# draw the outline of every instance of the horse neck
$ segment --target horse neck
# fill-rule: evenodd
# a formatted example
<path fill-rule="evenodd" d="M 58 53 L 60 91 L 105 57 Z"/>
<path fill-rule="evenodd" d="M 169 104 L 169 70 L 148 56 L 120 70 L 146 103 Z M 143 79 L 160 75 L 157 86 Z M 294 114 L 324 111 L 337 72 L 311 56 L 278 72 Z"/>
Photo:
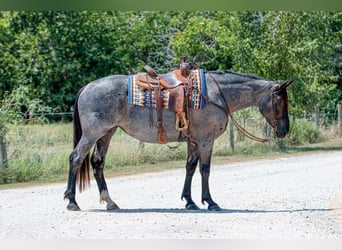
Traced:
<path fill-rule="evenodd" d="M 252 80 L 239 83 L 231 83 L 219 84 L 222 90 L 225 99 L 231 113 L 244 109 L 251 106 L 259 106 L 260 100 L 268 94 L 269 94 L 273 84 L 271 81 L 263 80 Z"/>

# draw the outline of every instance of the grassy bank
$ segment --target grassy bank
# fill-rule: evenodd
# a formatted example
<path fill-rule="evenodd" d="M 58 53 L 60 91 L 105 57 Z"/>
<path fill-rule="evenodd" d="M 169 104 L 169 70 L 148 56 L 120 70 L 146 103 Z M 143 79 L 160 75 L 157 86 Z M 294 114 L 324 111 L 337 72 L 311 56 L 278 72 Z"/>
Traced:
<path fill-rule="evenodd" d="M 60 124 L 13 126 L 9 135 L 8 155 L 9 159 L 9 168 L 0 170 L 0 180 L 1 188 L 5 188 L 12 183 L 42 183 L 66 181 L 69 167 L 68 159 L 72 149 L 72 142 L 73 136 L 71 123 L 64 123 Z M 227 132 L 215 141 L 213 164 L 226 164 L 238 161 L 273 158 L 281 156 L 287 156 L 319 152 L 342 150 L 342 138 L 338 137 L 334 127 L 323 130 L 316 134 L 309 129 L 297 128 L 294 123 L 293 130 L 286 140 L 279 140 L 273 139 L 270 143 L 261 144 L 240 136 L 236 136 L 234 153 L 229 145 Z M 113 137 L 108 151 L 105 169 L 106 176 L 114 176 L 146 172 L 161 171 L 169 169 L 185 167 L 186 151 L 186 144 L 182 145 L 176 149 L 170 149 L 164 145 L 150 144 L 143 144 L 127 135 L 120 129 Z M 304 130 L 299 134 L 298 129 Z"/>

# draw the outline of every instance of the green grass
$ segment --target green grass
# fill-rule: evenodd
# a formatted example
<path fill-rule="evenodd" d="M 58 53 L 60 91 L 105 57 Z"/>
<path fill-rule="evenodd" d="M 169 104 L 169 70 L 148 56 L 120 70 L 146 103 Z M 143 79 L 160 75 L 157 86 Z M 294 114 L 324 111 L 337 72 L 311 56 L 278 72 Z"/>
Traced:
<path fill-rule="evenodd" d="M 10 183 L 35 183 L 66 182 L 68 173 L 69 164 L 68 160 L 73 144 L 72 123 L 61 123 L 59 124 L 31 125 L 12 126 L 8 138 L 8 153 L 9 167 L 5 169 L 0 169 L 0 188 L 12 187 Z M 213 155 L 213 164 L 227 164 L 238 161 L 272 158 L 283 156 L 289 156 L 317 152 L 342 150 L 342 138 L 338 136 L 334 126 L 317 132 L 311 125 L 301 121 L 298 125 L 294 124 L 290 135 L 284 140 L 273 139 L 269 142 L 263 144 L 252 141 L 239 135 L 235 135 L 235 148 L 233 152 L 229 145 L 228 132 L 224 134 L 216 140 Z M 186 143 L 175 149 L 170 149 L 164 145 L 152 144 L 145 143 L 143 147 L 137 140 L 127 135 L 119 129 L 113 137 L 107 156 L 105 170 L 105 176 L 114 176 L 148 172 L 154 172 L 177 168 L 184 168 L 186 156 Z M 257 131 L 251 131 L 257 134 Z"/>

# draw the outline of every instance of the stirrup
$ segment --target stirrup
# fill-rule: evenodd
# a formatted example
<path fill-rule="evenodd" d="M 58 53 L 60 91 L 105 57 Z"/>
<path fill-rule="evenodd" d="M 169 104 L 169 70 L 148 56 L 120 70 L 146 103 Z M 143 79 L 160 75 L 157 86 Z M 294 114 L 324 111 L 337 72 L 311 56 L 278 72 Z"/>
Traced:
<path fill-rule="evenodd" d="M 185 113 L 183 112 L 182 111 L 181 115 L 181 119 L 184 124 L 184 126 L 180 128 L 179 125 L 179 119 L 180 119 L 179 117 L 180 115 L 177 114 L 176 116 L 177 120 L 176 118 L 176 122 L 175 126 L 177 130 L 183 132 L 187 130 L 188 128 L 188 123 L 185 117 Z"/>

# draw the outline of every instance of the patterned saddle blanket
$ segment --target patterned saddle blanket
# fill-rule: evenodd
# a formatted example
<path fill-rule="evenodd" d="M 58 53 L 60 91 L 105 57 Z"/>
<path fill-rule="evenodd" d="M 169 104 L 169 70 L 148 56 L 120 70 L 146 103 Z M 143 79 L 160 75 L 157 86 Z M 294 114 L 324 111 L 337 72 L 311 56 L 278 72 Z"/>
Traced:
<path fill-rule="evenodd" d="M 153 108 L 157 108 L 156 91 L 151 91 L 146 87 L 147 85 L 146 81 L 141 80 L 142 76 L 147 73 L 139 73 L 134 75 L 129 75 L 128 80 L 128 104 L 140 106 L 145 107 L 150 107 L 151 103 Z M 196 69 L 190 71 L 190 76 L 188 82 L 183 84 L 184 94 L 185 96 L 189 88 L 191 88 L 190 99 L 190 107 L 194 109 L 203 109 L 205 105 L 205 97 L 207 96 L 207 92 L 204 71 L 203 69 Z M 170 106 L 170 94 L 173 90 L 168 88 L 164 88 L 162 82 L 161 87 L 161 96 L 162 100 L 163 108 L 168 109 Z M 170 77 L 177 78 L 181 82 L 185 79 L 180 79 L 180 74 L 179 70 L 176 70 L 165 75 L 165 80 Z M 150 85 L 153 87 L 158 86 L 155 83 Z M 182 85 L 180 83 L 177 88 Z M 161 81 L 165 81 L 162 78 Z"/>

